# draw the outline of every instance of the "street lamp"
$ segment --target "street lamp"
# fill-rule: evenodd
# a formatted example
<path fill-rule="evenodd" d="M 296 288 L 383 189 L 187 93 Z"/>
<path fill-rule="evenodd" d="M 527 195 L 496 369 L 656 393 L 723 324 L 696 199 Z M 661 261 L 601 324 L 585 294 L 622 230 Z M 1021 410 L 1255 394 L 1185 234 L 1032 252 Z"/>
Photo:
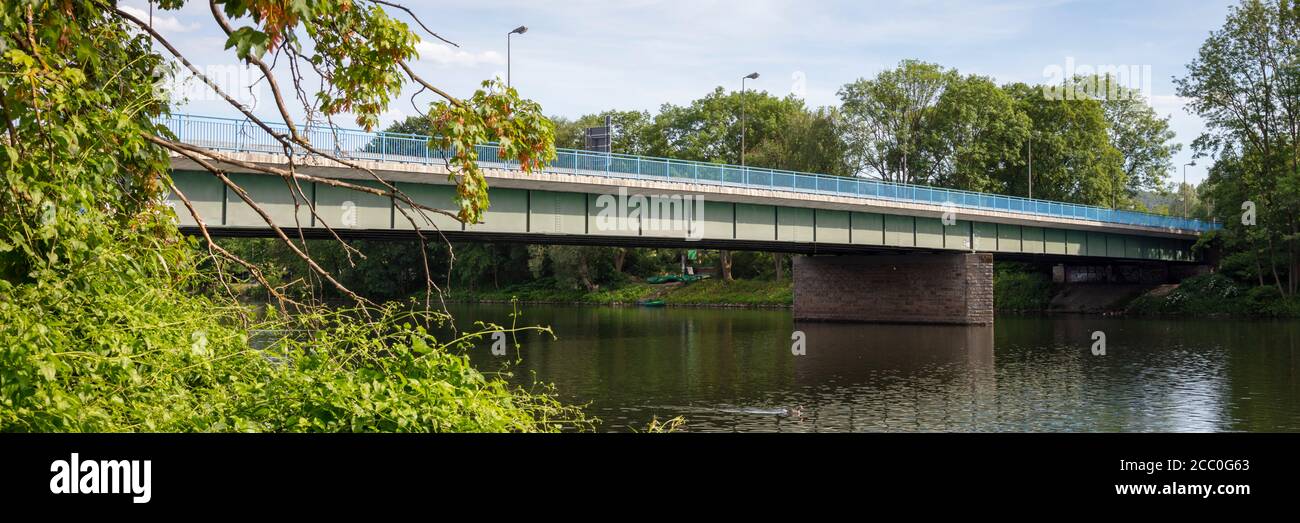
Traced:
<path fill-rule="evenodd" d="M 1187 186 L 1186 173 L 1186 167 L 1195 165 L 1195 161 L 1189 162 L 1183 165 L 1183 187 L 1180 188 L 1180 190 L 1188 190 Z M 1188 206 L 1188 199 L 1187 195 L 1183 195 L 1184 218 L 1189 217 Z"/>
<path fill-rule="evenodd" d="M 515 34 L 523 34 L 527 32 L 528 28 L 525 26 L 519 26 L 507 34 L 507 84 L 509 88 L 511 86 L 510 57 L 511 52 L 510 49 L 510 37 Z"/>
<path fill-rule="evenodd" d="M 1031 130 L 1028 139 L 1028 198 L 1032 199 L 1033 178 L 1032 177 L 1032 140 L 1033 134 Z"/>
<path fill-rule="evenodd" d="M 745 141 L 746 119 L 745 111 L 746 103 L 745 92 L 746 94 L 745 81 L 747 79 L 757 79 L 760 73 L 754 72 L 750 74 L 742 77 L 742 120 L 741 124 L 742 130 L 741 165 L 743 168 L 745 165 Z"/>

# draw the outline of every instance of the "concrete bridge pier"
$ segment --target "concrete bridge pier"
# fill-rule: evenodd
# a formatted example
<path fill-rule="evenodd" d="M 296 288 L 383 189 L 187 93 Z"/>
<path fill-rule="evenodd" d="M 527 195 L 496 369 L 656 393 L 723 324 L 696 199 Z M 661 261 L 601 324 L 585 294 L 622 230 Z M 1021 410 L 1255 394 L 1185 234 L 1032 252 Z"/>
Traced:
<path fill-rule="evenodd" d="M 794 258 L 794 319 L 800 321 L 991 325 L 993 321 L 993 256 L 988 253 L 919 253 L 915 254 L 846 256 L 802 256 Z"/>

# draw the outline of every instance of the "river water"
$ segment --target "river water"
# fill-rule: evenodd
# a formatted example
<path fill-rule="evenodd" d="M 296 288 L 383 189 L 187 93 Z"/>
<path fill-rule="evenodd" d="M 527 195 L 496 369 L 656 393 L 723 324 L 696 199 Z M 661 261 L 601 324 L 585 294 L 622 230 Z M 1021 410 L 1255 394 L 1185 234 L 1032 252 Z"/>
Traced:
<path fill-rule="evenodd" d="M 470 351 L 473 363 L 483 371 L 508 370 L 517 384 L 551 383 L 562 400 L 586 405 L 587 413 L 601 420 L 598 431 L 644 430 L 652 419 L 684 418 L 684 431 L 844 432 L 849 431 L 1130 431 L 1300 431 L 1300 321 L 1188 320 L 1113 318 L 1094 316 L 999 316 L 993 327 L 834 324 L 793 322 L 790 310 L 755 310 L 521 305 L 520 325 L 550 325 L 559 339 L 541 333 L 520 334 L 521 350 L 509 349 L 506 357 L 491 355 L 489 338 Z M 478 319 L 510 325 L 509 305 L 455 305 L 451 310 L 464 326 Z M 804 355 L 793 354 L 795 331 L 803 332 Z M 1095 332 L 1104 333 L 1105 351 L 1095 344 Z"/>

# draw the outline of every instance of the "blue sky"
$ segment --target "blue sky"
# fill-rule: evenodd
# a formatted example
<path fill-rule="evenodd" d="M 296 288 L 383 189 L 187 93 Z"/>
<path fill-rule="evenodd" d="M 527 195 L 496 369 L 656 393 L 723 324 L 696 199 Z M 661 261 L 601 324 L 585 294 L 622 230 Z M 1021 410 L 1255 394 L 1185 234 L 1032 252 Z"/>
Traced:
<path fill-rule="evenodd" d="M 1171 77 L 1181 76 L 1207 34 L 1221 25 L 1232 1 L 989 0 L 802 1 L 620 0 L 551 2 L 496 0 L 430 2 L 416 0 L 405 2 L 436 32 L 461 45 L 456 49 L 428 38 L 416 68 L 425 78 L 455 94 L 467 94 L 483 79 L 506 74 L 506 33 L 518 25 L 528 25 L 528 33 L 512 37 L 512 82 L 522 95 L 540 102 L 547 114 L 574 117 L 610 108 L 654 110 L 664 103 L 684 104 L 719 86 L 739 90 L 741 76 L 756 71 L 762 76 L 747 86 L 779 95 L 800 91 L 810 106 L 837 105 L 836 89 L 858 77 L 870 77 L 908 57 L 930 61 L 968 73 L 990 76 L 1001 82 L 1044 82 L 1046 68 L 1068 64 L 1150 66 L 1150 103 L 1161 115 L 1171 115 L 1178 141 L 1186 145 L 1177 159 L 1177 180 L 1191 155 L 1188 145 L 1203 130 L 1201 121 L 1183 111 L 1184 102 L 1175 95 Z M 154 24 L 199 66 L 229 71 L 237 66 L 212 22 L 205 3 L 192 3 L 179 12 L 155 13 Z M 191 92 L 192 101 L 181 110 L 197 114 L 233 115 L 233 110 Z M 405 96 L 385 115 L 385 123 L 415 112 Z M 1189 182 L 1203 179 L 1206 161 L 1187 169 Z M 275 111 L 263 95 L 254 110 L 269 117 Z M 124 5 L 146 11 L 145 1 L 127 0 Z"/>

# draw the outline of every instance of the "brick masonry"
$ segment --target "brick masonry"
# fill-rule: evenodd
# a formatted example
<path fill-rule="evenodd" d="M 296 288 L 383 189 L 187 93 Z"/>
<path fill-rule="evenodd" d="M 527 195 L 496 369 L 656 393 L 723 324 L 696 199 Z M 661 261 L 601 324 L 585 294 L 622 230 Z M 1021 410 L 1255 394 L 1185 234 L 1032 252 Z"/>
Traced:
<path fill-rule="evenodd" d="M 986 253 L 919 253 L 915 254 L 862 256 L 800 256 L 794 258 L 794 316 L 796 320 L 855 322 L 966 324 L 987 325 L 993 324 L 993 255 Z"/>

